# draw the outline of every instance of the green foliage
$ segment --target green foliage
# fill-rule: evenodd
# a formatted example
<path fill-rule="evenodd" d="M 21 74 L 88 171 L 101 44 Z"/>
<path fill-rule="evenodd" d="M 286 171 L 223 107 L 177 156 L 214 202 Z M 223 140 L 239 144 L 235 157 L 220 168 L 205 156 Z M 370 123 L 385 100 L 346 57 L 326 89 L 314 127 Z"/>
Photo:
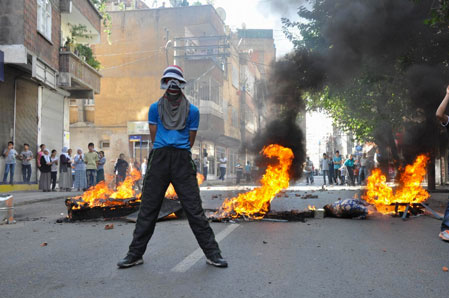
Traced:
<path fill-rule="evenodd" d="M 192 6 L 199 6 L 203 5 L 200 1 L 196 1 L 192 3 Z"/>
<path fill-rule="evenodd" d="M 98 71 L 100 70 L 101 65 L 100 63 L 93 55 L 92 49 L 87 45 L 79 44 L 77 44 L 75 49 L 76 49 L 78 55 L 82 57 L 84 57 L 86 63 Z"/>
<path fill-rule="evenodd" d="M 172 7 L 184 7 L 189 6 L 189 2 L 185 0 L 170 0 L 170 5 L 171 3 Z"/>
<path fill-rule="evenodd" d="M 434 26 L 445 26 L 449 25 L 449 0 L 440 0 L 438 5 L 431 10 L 430 17 L 426 20 L 426 24 L 428 24 Z"/>
<path fill-rule="evenodd" d="M 66 46 L 70 47 L 74 47 L 75 54 L 84 59 L 86 63 L 98 71 L 101 66 L 100 62 L 93 56 L 92 50 L 89 45 L 86 45 L 78 43 L 78 38 L 84 38 L 89 39 L 92 37 L 88 33 L 87 27 L 84 25 L 73 25 L 69 24 L 71 33 L 71 38 L 68 38 Z"/>
<path fill-rule="evenodd" d="M 111 44 L 110 37 L 112 33 L 111 29 L 112 25 L 112 19 L 111 15 L 107 12 L 107 4 L 108 0 L 90 0 L 95 6 L 99 12 L 102 17 L 102 22 L 104 29 L 104 31 L 107 35 L 107 40 L 109 44 Z M 121 6 L 124 8 L 124 5 Z"/>
<path fill-rule="evenodd" d="M 422 119 L 423 110 L 411 104 L 408 92 L 410 82 L 406 76 L 411 65 L 441 65 L 447 68 L 449 64 L 447 52 L 449 36 L 448 31 L 449 0 L 441 0 L 439 7 L 429 12 L 431 17 L 427 22 L 430 26 L 423 25 L 422 31 L 434 30 L 431 39 L 423 39 L 418 31 L 409 42 L 409 48 L 402 52 L 387 52 L 381 61 L 385 66 L 379 67 L 379 61 L 364 60 L 359 67 L 359 71 L 351 78 L 350 82 L 343 85 L 332 84 L 328 83 L 324 88 L 307 94 L 306 106 L 310 110 L 324 110 L 334 119 L 335 125 L 344 130 L 354 133 L 358 140 L 367 141 L 375 140 L 379 134 L 393 134 L 402 129 L 409 123 L 417 119 Z M 292 21 L 286 18 L 282 19 L 284 32 L 287 38 L 293 42 L 296 51 L 306 51 L 326 55 L 334 47 L 323 35 L 339 4 L 337 0 L 316 0 L 312 10 L 302 7 L 298 10 L 298 15 L 301 21 Z M 430 103 L 430 109 L 436 108 Z M 440 25 L 444 23 L 445 27 Z"/>
<path fill-rule="evenodd" d="M 73 25 L 69 23 L 70 30 L 73 43 L 76 43 L 78 37 L 79 38 L 83 38 L 90 39 L 91 37 L 88 33 L 87 27 L 84 25 Z"/>

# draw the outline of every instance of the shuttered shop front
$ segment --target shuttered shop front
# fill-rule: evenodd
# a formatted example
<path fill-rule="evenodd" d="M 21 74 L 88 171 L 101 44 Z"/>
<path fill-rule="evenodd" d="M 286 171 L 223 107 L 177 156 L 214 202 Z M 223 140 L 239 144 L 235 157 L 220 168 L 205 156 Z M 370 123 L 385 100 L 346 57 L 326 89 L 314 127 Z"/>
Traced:
<path fill-rule="evenodd" d="M 41 126 L 41 141 L 46 145 L 49 150 L 56 149 L 60 153 L 63 146 L 64 118 L 64 97 L 59 94 L 44 88 L 42 94 Z"/>

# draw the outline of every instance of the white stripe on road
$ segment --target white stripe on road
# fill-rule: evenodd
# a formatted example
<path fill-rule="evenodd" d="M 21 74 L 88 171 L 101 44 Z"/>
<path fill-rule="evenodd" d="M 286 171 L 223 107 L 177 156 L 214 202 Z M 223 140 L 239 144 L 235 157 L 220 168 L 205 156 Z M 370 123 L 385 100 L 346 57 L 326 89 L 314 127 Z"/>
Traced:
<path fill-rule="evenodd" d="M 177 272 L 182 273 L 187 271 L 188 270 L 200 260 L 203 256 L 203 252 L 200 247 L 192 253 L 174 267 L 170 270 L 173 272 Z M 233 231 L 240 226 L 238 225 L 240 224 L 232 224 L 218 234 L 216 236 L 216 240 L 218 243 L 220 242 L 225 238 Z"/>

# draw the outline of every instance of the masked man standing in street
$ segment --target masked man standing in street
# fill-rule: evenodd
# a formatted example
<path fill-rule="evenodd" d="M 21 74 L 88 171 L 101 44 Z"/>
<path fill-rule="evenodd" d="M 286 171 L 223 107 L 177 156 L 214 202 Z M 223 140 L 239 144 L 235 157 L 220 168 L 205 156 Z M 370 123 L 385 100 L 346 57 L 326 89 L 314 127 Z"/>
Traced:
<path fill-rule="evenodd" d="M 182 91 L 186 84 L 182 69 L 177 66 L 169 66 L 164 72 L 161 82 L 161 89 L 167 90 L 158 102 L 151 105 L 149 112 L 149 126 L 153 147 L 148 159 L 148 166 L 143 185 L 142 200 L 132 240 L 127 256 L 117 264 L 119 268 L 127 268 L 144 263 L 142 257 L 153 234 L 158 216 L 167 187 L 172 183 L 179 198 L 192 230 L 205 255 L 208 264 L 218 267 L 227 267 L 227 262 L 223 259 L 217 242 L 202 207 L 198 183 L 196 177 L 196 168 L 191 156 L 190 150 L 194 144 L 199 124 L 199 109 L 188 101 Z"/>

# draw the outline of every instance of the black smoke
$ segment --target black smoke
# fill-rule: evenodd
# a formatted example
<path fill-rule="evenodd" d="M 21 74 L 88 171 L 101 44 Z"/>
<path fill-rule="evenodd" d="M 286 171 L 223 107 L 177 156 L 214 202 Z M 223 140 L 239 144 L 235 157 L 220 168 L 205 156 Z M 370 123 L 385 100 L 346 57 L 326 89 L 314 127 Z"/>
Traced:
<path fill-rule="evenodd" d="M 319 56 L 305 52 L 299 51 L 288 56 L 273 65 L 273 70 L 268 85 L 270 104 L 273 105 L 270 117 L 271 120 L 266 127 L 259 131 L 249 147 L 250 151 L 256 154 L 265 146 L 269 144 L 278 144 L 292 149 L 295 157 L 290 172 L 290 177 L 295 180 L 300 179 L 302 172 L 302 166 L 305 160 L 304 134 L 299 125 L 305 116 L 305 105 L 302 99 L 305 91 L 317 91 L 322 87 L 325 80 L 324 73 L 325 66 Z M 259 166 L 265 167 L 266 160 L 262 158 L 256 160 Z"/>
<path fill-rule="evenodd" d="M 444 94 L 449 78 L 447 50 L 449 46 L 449 33 L 447 27 L 430 26 L 426 22 L 436 1 L 428 0 L 414 1 L 408 0 L 318 0 L 309 2 L 320 10 L 314 11 L 305 6 L 299 11 L 302 16 L 313 16 L 320 21 L 321 36 L 316 38 L 317 47 L 313 49 L 297 47 L 293 53 L 275 63 L 269 86 L 271 103 L 276 107 L 271 122 L 256 137 L 252 147 L 255 153 L 262 146 L 276 141 L 282 145 L 295 148 L 295 160 L 293 170 L 295 180 L 301 175 L 300 165 L 304 162 L 305 153 L 302 145 L 304 138 L 297 124 L 298 115 L 304 110 L 304 98 L 306 94 L 322 89 L 325 85 L 334 90 L 348 89 L 362 71 L 372 74 L 372 78 L 378 85 L 395 83 L 400 91 L 406 90 L 407 97 L 399 100 L 405 100 L 413 115 L 411 120 L 405 121 L 402 130 L 403 145 L 402 154 L 408 163 L 419 153 L 430 152 L 443 142 L 435 118 L 435 111 Z M 384 111 L 386 122 L 378 125 L 375 133 L 377 142 L 382 148 L 391 147 L 397 157 L 392 126 L 388 121 L 388 111 Z M 271 8 L 278 5 L 281 12 L 285 7 L 300 6 L 302 1 L 273 1 L 267 1 Z"/>

